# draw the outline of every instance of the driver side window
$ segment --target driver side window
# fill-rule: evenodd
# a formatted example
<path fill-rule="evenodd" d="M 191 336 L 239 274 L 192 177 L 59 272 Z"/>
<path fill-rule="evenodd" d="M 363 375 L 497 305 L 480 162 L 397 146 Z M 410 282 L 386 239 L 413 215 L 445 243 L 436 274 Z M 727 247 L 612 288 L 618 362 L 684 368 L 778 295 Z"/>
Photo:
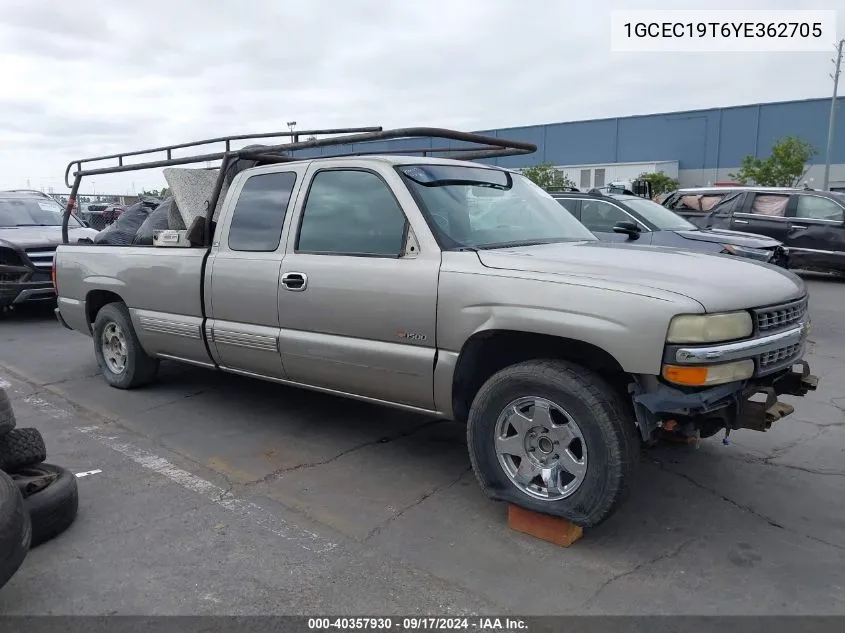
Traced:
<path fill-rule="evenodd" d="M 325 170 L 317 173 L 313 178 L 304 207 L 295 251 L 318 254 L 359 255 L 398 257 L 404 247 L 406 219 L 403 211 L 386 183 L 373 172 L 350 170 Z"/>
<path fill-rule="evenodd" d="M 611 233 L 615 224 L 622 221 L 632 221 L 629 216 L 616 206 L 600 200 L 582 200 L 581 209 L 581 221 L 591 232 L 600 232 Z"/>

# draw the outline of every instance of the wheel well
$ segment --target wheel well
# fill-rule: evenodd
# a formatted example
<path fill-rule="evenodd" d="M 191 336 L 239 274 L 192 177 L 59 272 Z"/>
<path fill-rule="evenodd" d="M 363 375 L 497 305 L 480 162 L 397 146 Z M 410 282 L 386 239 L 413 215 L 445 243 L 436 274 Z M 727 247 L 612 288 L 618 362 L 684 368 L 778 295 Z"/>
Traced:
<path fill-rule="evenodd" d="M 95 321 L 97 314 L 101 308 L 110 303 L 117 302 L 123 302 L 122 298 L 114 292 L 103 290 L 95 290 L 88 293 L 86 300 L 86 315 L 87 321 L 90 325 Z"/>
<path fill-rule="evenodd" d="M 466 421 L 473 399 L 480 388 L 491 376 L 507 366 L 533 359 L 555 359 L 571 361 L 594 371 L 607 380 L 613 388 L 627 395 L 627 386 L 631 379 L 612 355 L 597 346 L 570 338 L 508 330 L 491 330 L 475 334 L 464 344 L 458 360 L 453 378 L 452 401 L 454 418 L 460 421 Z"/>

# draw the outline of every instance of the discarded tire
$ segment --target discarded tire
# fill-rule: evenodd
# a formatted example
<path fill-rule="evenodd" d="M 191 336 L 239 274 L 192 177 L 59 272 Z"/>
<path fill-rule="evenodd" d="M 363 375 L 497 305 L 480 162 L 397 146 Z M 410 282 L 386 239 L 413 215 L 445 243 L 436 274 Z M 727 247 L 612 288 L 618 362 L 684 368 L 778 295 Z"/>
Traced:
<path fill-rule="evenodd" d="M 41 463 L 46 459 L 46 447 L 41 433 L 36 428 L 15 428 L 0 437 L 0 470 L 11 473 L 21 468 Z"/>
<path fill-rule="evenodd" d="M 25 507 L 23 498 L 12 480 L 7 474 L 0 472 L 0 587 L 6 584 L 21 566 L 30 548 L 32 534 L 30 517 Z"/>
<path fill-rule="evenodd" d="M 31 520 L 32 528 L 31 547 L 35 547 L 57 536 L 67 530 L 76 518 L 78 510 L 78 491 L 77 480 L 74 474 L 68 470 L 59 466 L 43 463 L 29 470 L 55 476 L 55 479 L 42 489 L 26 497 L 24 503 Z"/>
<path fill-rule="evenodd" d="M 16 421 L 8 395 L 4 389 L 0 388 L 0 436 L 4 435 L 16 427 Z"/>

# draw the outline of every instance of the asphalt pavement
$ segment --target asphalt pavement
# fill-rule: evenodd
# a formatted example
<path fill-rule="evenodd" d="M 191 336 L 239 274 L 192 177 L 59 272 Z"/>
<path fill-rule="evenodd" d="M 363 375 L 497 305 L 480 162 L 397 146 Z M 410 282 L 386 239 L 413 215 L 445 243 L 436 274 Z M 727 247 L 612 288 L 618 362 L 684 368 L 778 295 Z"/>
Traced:
<path fill-rule="evenodd" d="M 790 401 L 797 410 L 767 433 L 739 430 L 724 447 L 720 435 L 693 447 L 660 447 L 644 452 L 633 494 L 619 512 L 570 548 L 560 548 L 507 529 L 505 506 L 484 499 L 469 469 L 463 425 L 172 363 L 163 363 L 158 382 L 131 393 L 109 388 L 98 373 L 90 338 L 60 328 L 49 311 L 29 310 L 0 319 L 0 383 L 12 396 L 19 426 L 37 426 L 45 436 L 51 460 L 80 474 L 80 511 L 76 523 L 64 535 L 32 551 L 19 572 L 0 592 L 0 614 L 520 614 L 845 614 L 845 282 L 817 276 L 809 279 L 813 325 L 808 361 L 822 382 L 817 392 Z"/>

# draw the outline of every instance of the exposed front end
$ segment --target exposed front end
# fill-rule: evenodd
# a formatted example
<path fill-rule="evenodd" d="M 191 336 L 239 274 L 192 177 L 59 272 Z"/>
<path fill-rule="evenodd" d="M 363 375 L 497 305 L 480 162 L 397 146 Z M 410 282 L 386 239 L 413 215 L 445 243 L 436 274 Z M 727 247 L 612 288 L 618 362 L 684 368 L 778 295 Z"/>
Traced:
<path fill-rule="evenodd" d="M 795 301 L 743 311 L 726 313 L 676 316 L 669 328 L 660 377 L 639 377 L 632 387 L 632 395 L 637 417 L 644 439 L 649 439 L 657 429 L 666 429 L 687 437 L 708 437 L 723 429 L 728 433 L 736 429 L 768 430 L 775 421 L 793 412 L 792 406 L 777 399 L 780 395 L 802 396 L 817 386 L 818 378 L 812 375 L 808 363 L 802 359 L 809 330 L 808 298 L 805 296 Z"/>
<path fill-rule="evenodd" d="M 56 245 L 48 245 L 41 247 L 30 247 L 18 249 L 0 246 L 0 309 L 32 302 L 51 301 L 55 299 L 55 293 L 51 279 L 51 268 Z"/>

